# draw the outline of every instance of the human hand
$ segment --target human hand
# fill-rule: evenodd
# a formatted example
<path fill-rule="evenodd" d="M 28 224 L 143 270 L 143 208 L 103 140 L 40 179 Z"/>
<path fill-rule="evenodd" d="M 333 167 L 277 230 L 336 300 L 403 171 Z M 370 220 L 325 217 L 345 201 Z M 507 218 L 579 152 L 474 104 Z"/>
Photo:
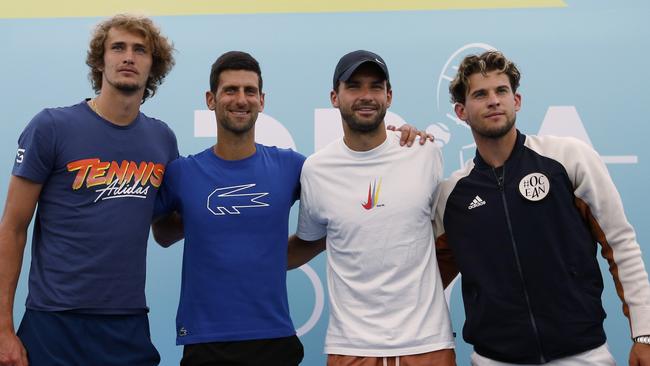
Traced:
<path fill-rule="evenodd" d="M 28 366 L 27 353 L 20 339 L 12 332 L 2 332 L 0 335 L 0 366 Z"/>
<path fill-rule="evenodd" d="M 424 145 L 427 140 L 434 141 L 434 136 L 424 131 L 420 131 L 416 128 L 408 124 L 404 124 L 398 128 L 393 125 L 388 125 L 387 129 L 391 131 L 401 131 L 400 142 L 401 147 L 405 145 L 411 147 L 416 137 L 420 137 L 419 141 L 420 145 Z"/>
<path fill-rule="evenodd" d="M 634 343 L 631 349 L 629 360 L 629 366 L 650 366 L 650 345 L 639 343 Z"/>

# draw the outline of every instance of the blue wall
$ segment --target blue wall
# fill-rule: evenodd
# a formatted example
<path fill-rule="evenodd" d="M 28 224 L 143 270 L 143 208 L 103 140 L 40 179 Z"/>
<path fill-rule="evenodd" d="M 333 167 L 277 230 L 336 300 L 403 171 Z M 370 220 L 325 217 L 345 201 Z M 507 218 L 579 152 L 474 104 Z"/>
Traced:
<path fill-rule="evenodd" d="M 380 53 L 389 65 L 394 93 L 392 112 L 410 123 L 444 137 L 445 175 L 458 168 L 461 160 L 473 156 L 470 130 L 446 116 L 452 111 L 446 91 L 447 80 L 440 75 L 453 75 L 453 66 L 466 52 L 479 52 L 488 47 L 498 48 L 518 64 L 523 74 L 522 85 L 523 107 L 516 124 L 526 133 L 548 132 L 575 135 L 589 140 L 608 163 L 609 170 L 622 195 L 628 218 L 637 230 L 646 263 L 650 263 L 650 232 L 643 214 L 650 203 L 645 188 L 649 178 L 650 148 L 646 142 L 650 127 L 650 74 L 648 70 L 650 27 L 647 21 L 650 3 L 640 0 L 618 2 L 569 0 L 564 8 L 419 11 L 364 13 L 220 15 L 159 17 L 154 19 L 175 44 L 177 64 L 156 96 L 142 106 L 145 113 L 166 120 L 176 132 L 182 155 L 200 151 L 214 142 L 214 137 L 195 137 L 195 111 L 204 109 L 210 64 L 223 52 L 235 49 L 251 52 L 262 64 L 266 97 L 265 114 L 282 124 L 273 128 L 290 136 L 297 150 L 307 155 L 316 150 L 316 141 L 331 125 L 335 134 L 339 121 L 324 117 L 315 110 L 331 108 L 328 98 L 334 66 L 342 54 L 360 47 Z M 0 43 L 3 57 L 0 62 L 0 170 L 6 173 L 0 181 L 0 199 L 4 199 L 18 136 L 31 117 L 44 107 L 73 104 L 92 94 L 84 61 L 89 35 L 98 18 L 71 18 L 67 19 L 0 19 Z M 151 311 L 151 324 L 154 341 L 163 356 L 162 365 L 175 365 L 180 360 L 181 348 L 174 345 L 174 321 L 179 289 L 182 243 L 165 250 L 150 241 L 147 293 Z M 602 260 L 606 286 L 604 300 L 608 316 L 605 323 L 611 350 L 619 363 L 626 364 L 630 343 L 628 320 L 624 318 L 606 266 Z M 289 273 L 290 304 L 296 327 L 305 326 L 316 304 L 314 286 L 304 271 L 296 270 Z M 316 311 L 317 321 L 302 337 L 306 350 L 304 365 L 324 364 L 322 349 L 328 311 L 326 303 L 322 314 Z M 29 253 L 28 248 L 16 300 L 15 315 L 17 324 L 23 314 Z M 451 310 L 455 330 L 460 334 L 464 316 L 459 291 L 452 291 Z M 460 338 L 457 343 L 459 365 L 467 365 L 470 349 Z M 323 254 L 309 264 L 325 284 L 325 263 Z M 290 231 L 294 230 L 297 211 L 294 207 Z M 326 127 L 315 128 L 316 119 Z"/>

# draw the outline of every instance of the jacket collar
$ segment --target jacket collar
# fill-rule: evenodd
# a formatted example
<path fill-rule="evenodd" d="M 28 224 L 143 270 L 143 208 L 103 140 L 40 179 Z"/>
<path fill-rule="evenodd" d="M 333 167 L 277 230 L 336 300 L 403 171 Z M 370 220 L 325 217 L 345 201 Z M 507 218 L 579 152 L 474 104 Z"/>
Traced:
<path fill-rule="evenodd" d="M 516 160 L 521 155 L 521 151 L 523 151 L 524 147 L 524 143 L 527 136 L 523 134 L 517 129 L 517 135 L 515 143 L 509 157 L 503 165 L 508 165 L 512 161 Z M 488 164 L 485 161 L 480 155 L 480 154 L 477 148 L 475 153 L 474 163 L 477 168 L 482 169 L 491 169 L 492 167 Z"/>

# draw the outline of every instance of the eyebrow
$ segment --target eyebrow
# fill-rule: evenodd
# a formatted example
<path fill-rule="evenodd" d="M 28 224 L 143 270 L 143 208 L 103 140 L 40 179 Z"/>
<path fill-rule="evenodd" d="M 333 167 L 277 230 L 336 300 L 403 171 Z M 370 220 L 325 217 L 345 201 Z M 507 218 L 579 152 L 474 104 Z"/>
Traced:
<path fill-rule="evenodd" d="M 484 92 L 487 90 L 484 88 L 481 89 L 478 89 L 471 92 L 470 95 L 473 96 L 474 96 L 479 93 Z"/>
<path fill-rule="evenodd" d="M 116 45 L 127 45 L 127 42 L 125 41 L 118 40 L 110 43 L 111 46 Z M 147 45 L 142 43 L 137 42 L 132 44 L 134 45 L 132 46 L 140 47 L 144 47 L 142 48 L 148 49 L 148 47 Z"/>
<path fill-rule="evenodd" d="M 255 90 L 255 91 L 259 90 L 259 87 L 255 85 L 249 84 L 241 85 L 243 84 L 224 84 L 221 88 L 225 90 L 240 89 L 240 88 L 246 90 Z"/>

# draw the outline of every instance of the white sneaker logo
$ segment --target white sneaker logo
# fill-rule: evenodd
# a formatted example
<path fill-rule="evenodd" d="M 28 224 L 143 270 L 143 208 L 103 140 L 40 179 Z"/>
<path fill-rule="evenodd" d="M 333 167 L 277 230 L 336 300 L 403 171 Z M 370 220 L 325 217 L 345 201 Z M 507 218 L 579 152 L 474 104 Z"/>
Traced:
<path fill-rule="evenodd" d="M 469 210 L 473 209 L 486 204 L 486 202 L 477 195 L 473 200 L 471 204 L 468 207 Z"/>

